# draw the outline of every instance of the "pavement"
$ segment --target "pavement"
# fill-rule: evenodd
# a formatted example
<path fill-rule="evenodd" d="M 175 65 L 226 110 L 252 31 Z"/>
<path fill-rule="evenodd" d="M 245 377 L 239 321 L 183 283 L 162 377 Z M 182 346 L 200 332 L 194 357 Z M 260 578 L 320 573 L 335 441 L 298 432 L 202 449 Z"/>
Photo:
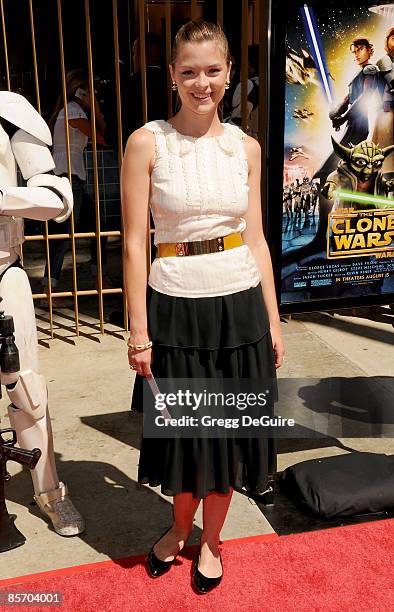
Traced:
<path fill-rule="evenodd" d="M 49 398 L 59 475 L 68 485 L 73 501 L 86 518 L 87 532 L 79 537 L 63 538 L 55 533 L 32 502 L 32 486 L 29 472 L 13 462 L 7 464 L 12 477 L 6 488 L 7 506 L 10 513 L 16 515 L 16 525 L 27 539 L 23 546 L 0 555 L 1 579 L 145 553 L 171 522 L 171 499 L 162 495 L 158 489 L 140 485 L 136 482 L 141 428 L 141 414 L 129 411 L 134 377 L 128 368 L 123 331 L 107 323 L 105 336 L 99 334 L 96 320 L 87 314 L 81 317 L 81 334 L 78 338 L 68 331 L 73 311 L 63 308 L 55 311 L 56 338 L 48 340 L 46 310 L 37 309 L 40 340 L 40 367 L 48 382 Z M 388 393 L 394 376 L 393 344 L 394 315 L 388 307 L 380 306 L 333 313 L 316 313 L 295 315 L 282 322 L 286 356 L 278 377 L 291 381 L 295 396 L 285 407 L 290 413 L 293 406 L 308 419 L 321 419 L 329 411 L 339 436 L 332 437 L 332 445 L 300 444 L 288 439 L 278 456 L 278 470 L 308 458 L 328 456 L 345 452 L 344 448 L 392 454 L 394 450 L 394 437 L 372 437 L 375 432 L 366 428 L 361 433 L 348 426 L 338 430 L 338 402 L 327 405 L 327 383 L 368 384 L 372 381 L 377 389 Z M 223 540 L 270 533 L 273 529 L 255 502 L 243 494 L 235 493 L 222 533 Z M 202 519 L 200 507 L 195 520 L 195 528 L 189 543 L 197 542 L 201 531 Z M 9 426 L 6 410 L 7 398 L 0 401 L 3 428 Z"/>

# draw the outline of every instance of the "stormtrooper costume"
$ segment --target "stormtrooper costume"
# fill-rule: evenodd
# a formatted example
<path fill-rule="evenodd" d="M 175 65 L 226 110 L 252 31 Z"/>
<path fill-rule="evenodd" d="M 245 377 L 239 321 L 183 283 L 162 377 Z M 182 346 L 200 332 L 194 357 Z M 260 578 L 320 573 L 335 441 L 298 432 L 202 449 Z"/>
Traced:
<path fill-rule="evenodd" d="M 47 390 L 45 380 L 38 370 L 38 347 L 34 308 L 30 285 L 26 273 L 20 265 L 21 245 L 24 239 L 23 228 L 23 218 L 43 221 L 53 219 L 60 223 L 70 216 L 73 205 L 73 197 L 71 187 L 67 178 L 58 177 L 51 173 L 55 166 L 48 146 L 53 143 L 47 124 L 29 102 L 21 95 L 6 91 L 0 91 L 0 295 L 2 299 L 0 309 L 14 318 L 15 339 L 20 359 L 20 371 L 15 374 L 1 373 L 1 383 L 5 385 L 11 403 L 8 409 L 11 426 L 16 432 L 19 445 L 27 449 L 39 448 L 43 454 L 32 472 L 34 498 L 41 511 L 51 520 L 56 532 L 64 536 L 74 536 L 84 531 L 84 521 L 68 496 L 66 484 L 59 482 L 55 463 L 52 432 L 47 404 Z M 11 140 L 1 124 L 2 118 L 17 128 Z M 17 186 L 17 164 L 27 185 Z"/>

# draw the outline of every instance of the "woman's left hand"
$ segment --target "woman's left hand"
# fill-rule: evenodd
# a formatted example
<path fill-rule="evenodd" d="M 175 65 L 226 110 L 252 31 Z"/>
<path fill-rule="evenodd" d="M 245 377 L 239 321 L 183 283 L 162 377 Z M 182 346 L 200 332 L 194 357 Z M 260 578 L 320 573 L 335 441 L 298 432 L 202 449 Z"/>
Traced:
<path fill-rule="evenodd" d="M 278 368 L 282 365 L 283 361 L 284 353 L 284 346 L 281 332 L 280 323 L 276 323 L 278 324 L 271 325 L 270 328 L 271 335 L 273 348 L 275 356 L 275 367 Z"/>

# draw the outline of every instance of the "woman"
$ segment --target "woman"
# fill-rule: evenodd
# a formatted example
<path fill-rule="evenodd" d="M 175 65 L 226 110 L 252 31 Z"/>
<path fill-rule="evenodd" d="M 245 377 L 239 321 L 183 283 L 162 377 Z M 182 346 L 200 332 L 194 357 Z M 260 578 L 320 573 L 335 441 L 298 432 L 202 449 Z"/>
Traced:
<path fill-rule="evenodd" d="M 231 65 L 227 40 L 218 26 L 197 19 L 184 25 L 175 36 L 170 71 L 174 89 L 178 91 L 182 108 L 168 121 L 154 121 L 135 131 L 128 140 L 122 171 L 122 201 L 126 242 L 125 255 L 125 277 L 131 326 L 128 355 L 130 367 L 142 376 L 213 378 L 275 377 L 275 368 L 281 365 L 283 350 L 270 255 L 262 230 L 260 191 L 260 146 L 236 126 L 220 123 L 217 110 L 228 84 Z M 174 524 L 150 550 L 147 563 L 151 575 L 157 577 L 168 571 L 190 535 L 196 510 L 203 498 L 203 529 L 199 554 L 194 566 L 193 585 L 198 592 L 205 593 L 219 584 L 223 572 L 219 550 L 219 538 L 235 485 L 257 492 L 265 491 L 267 479 L 267 440 L 188 439 L 160 440 L 142 438 L 138 482 L 161 486 L 163 494 L 174 496 Z M 148 309 L 146 303 L 147 281 L 146 255 L 147 215 L 149 204 L 155 221 L 155 240 L 159 256 L 153 262 L 149 278 Z M 230 239 L 235 248 L 227 248 Z"/>
<path fill-rule="evenodd" d="M 89 118 L 91 107 L 87 73 L 78 69 L 67 72 L 66 79 L 67 111 L 68 115 L 71 170 L 72 187 L 74 200 L 73 216 L 76 227 L 81 214 L 82 203 L 86 195 L 86 171 L 84 159 L 84 152 L 88 142 L 92 137 L 92 130 Z M 53 157 L 56 166 L 54 170 L 55 174 L 62 176 L 68 176 L 68 165 L 64 114 L 63 95 L 60 95 L 57 101 L 55 110 L 48 123 L 53 133 Z M 56 288 L 61 272 L 68 244 L 68 239 L 51 240 L 50 255 L 51 285 Z M 95 98 L 96 139 L 98 144 L 107 145 L 104 138 L 105 122 L 98 101 Z M 97 252 L 93 239 L 91 248 L 92 266 L 97 269 Z M 50 233 L 59 233 L 59 224 L 49 222 Z M 42 283 L 47 288 L 48 280 L 48 271 L 46 266 Z M 69 221 L 69 233 L 71 230 L 71 220 Z M 105 257 L 105 249 L 102 249 L 103 254 Z"/>

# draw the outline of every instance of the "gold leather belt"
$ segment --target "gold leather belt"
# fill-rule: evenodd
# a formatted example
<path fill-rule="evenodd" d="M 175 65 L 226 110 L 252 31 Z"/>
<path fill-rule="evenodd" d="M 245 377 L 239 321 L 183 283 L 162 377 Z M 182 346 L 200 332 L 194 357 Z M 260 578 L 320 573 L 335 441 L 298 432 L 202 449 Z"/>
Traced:
<path fill-rule="evenodd" d="M 157 245 L 157 253 L 158 257 L 171 257 L 175 256 L 180 257 L 213 253 L 238 247 L 243 245 L 242 235 L 238 232 L 225 236 L 207 240 L 188 242 L 166 243 L 161 243 Z"/>

